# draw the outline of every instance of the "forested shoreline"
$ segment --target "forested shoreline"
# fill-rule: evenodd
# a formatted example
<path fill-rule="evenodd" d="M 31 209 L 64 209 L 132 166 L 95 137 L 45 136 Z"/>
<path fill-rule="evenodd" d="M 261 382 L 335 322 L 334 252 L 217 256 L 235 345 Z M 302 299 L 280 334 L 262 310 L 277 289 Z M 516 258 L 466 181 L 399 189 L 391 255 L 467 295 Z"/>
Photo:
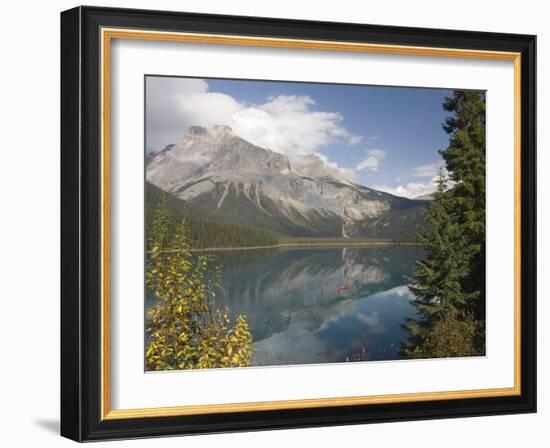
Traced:
<path fill-rule="evenodd" d="M 193 251 L 222 250 L 243 250 L 255 248 L 259 249 L 300 246 L 319 246 L 400 245 L 417 245 L 421 243 L 417 240 L 410 238 L 358 237 L 302 237 L 279 235 L 267 230 L 244 224 L 238 224 L 222 219 L 208 211 L 191 205 L 146 181 L 145 189 L 146 215 L 146 228 L 150 227 L 153 211 L 160 206 L 170 211 L 170 221 L 167 225 L 168 232 L 173 233 L 178 221 L 182 218 L 186 219 L 188 230 L 189 240 Z"/>
<path fill-rule="evenodd" d="M 170 216 L 167 228 L 168 233 L 174 233 L 177 224 L 182 218 L 186 218 L 189 241 L 194 250 L 212 247 L 272 246 L 278 244 L 279 240 L 269 232 L 249 226 L 223 222 L 216 218 L 206 211 L 189 205 L 183 201 L 162 190 L 146 181 L 145 197 L 146 205 L 146 225 L 148 229 L 153 219 L 153 212 L 160 206 L 170 211 Z"/>

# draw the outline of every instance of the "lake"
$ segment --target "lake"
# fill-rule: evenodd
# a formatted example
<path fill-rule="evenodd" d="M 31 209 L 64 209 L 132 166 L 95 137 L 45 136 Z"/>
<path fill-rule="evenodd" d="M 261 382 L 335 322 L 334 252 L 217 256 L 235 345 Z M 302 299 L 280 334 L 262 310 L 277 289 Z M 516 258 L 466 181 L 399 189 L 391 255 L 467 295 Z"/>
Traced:
<path fill-rule="evenodd" d="M 418 246 L 302 247 L 212 252 L 216 264 L 222 266 L 221 287 L 215 299 L 218 306 L 226 306 L 233 316 L 242 314 L 246 316 L 253 335 L 255 352 L 253 365 L 280 365 L 330 362 L 391 360 L 400 359 L 401 342 L 409 336 L 401 326 L 406 318 L 416 318 L 416 313 L 411 301 L 413 297 L 407 287 L 406 276 L 413 276 L 415 261 L 424 255 Z"/>

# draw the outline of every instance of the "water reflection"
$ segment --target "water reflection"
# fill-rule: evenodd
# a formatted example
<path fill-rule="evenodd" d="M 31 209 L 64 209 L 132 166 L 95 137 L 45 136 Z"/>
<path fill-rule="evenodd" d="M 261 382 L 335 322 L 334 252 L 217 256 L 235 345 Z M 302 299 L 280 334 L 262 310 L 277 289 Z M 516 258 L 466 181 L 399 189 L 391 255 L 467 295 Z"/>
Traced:
<path fill-rule="evenodd" d="M 369 360 L 398 359 L 401 342 L 408 336 L 401 327 L 404 317 L 415 317 L 415 310 L 410 303 L 412 297 L 406 285 L 405 275 L 412 275 L 415 260 L 422 255 L 416 247 L 396 247 L 342 248 L 300 248 L 265 251 L 231 251 L 215 253 L 216 262 L 222 266 L 221 289 L 216 299 L 218 305 L 226 305 L 233 313 L 246 315 L 253 334 L 256 351 L 253 365 L 271 365 Z"/>

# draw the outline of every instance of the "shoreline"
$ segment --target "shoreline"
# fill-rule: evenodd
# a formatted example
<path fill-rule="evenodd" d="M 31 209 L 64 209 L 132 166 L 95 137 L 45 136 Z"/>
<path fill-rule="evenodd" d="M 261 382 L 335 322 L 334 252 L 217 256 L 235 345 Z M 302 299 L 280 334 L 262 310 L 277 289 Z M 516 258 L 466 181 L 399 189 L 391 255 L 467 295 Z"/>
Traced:
<path fill-rule="evenodd" d="M 274 245 L 256 246 L 232 247 L 197 248 L 190 249 L 191 252 L 202 252 L 237 251 L 252 250 L 269 249 L 273 249 L 289 247 L 332 247 L 367 246 L 421 246 L 421 243 L 407 242 L 402 242 L 398 243 L 391 241 L 381 241 L 377 242 L 358 242 L 352 243 L 338 242 L 300 243 L 282 243 Z"/>

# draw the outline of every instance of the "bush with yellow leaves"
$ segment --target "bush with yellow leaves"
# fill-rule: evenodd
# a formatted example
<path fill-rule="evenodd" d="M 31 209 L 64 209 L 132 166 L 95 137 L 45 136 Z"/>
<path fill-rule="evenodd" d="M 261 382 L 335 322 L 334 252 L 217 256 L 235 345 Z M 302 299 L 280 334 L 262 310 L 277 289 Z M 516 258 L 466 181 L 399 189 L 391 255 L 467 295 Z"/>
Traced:
<path fill-rule="evenodd" d="M 146 370 L 200 369 L 205 368 L 240 367 L 250 365 L 253 356 L 252 337 L 246 318 L 239 314 L 232 325 L 227 308 L 215 309 L 213 299 L 219 276 L 219 269 L 213 265 L 211 258 L 205 255 L 194 255 L 189 244 L 188 230 L 184 218 L 174 228 L 170 229 L 171 216 L 161 202 L 153 217 L 148 230 L 148 247 L 146 277 L 147 288 L 154 294 L 157 302 L 148 312 L 146 327 L 147 335 L 146 357 Z"/>

